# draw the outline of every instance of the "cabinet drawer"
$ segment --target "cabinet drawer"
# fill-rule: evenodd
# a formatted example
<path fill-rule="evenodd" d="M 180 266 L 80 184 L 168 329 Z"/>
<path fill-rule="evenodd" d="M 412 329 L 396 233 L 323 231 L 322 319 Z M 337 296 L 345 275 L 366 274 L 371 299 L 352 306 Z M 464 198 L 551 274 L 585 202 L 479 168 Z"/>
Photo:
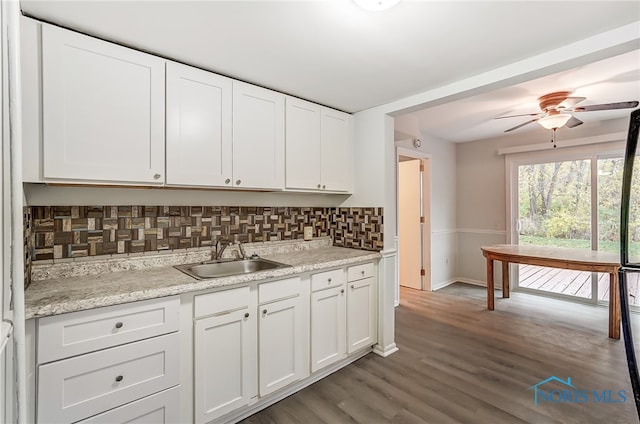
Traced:
<path fill-rule="evenodd" d="M 342 269 L 333 270 L 319 273 L 311 275 L 311 286 L 312 292 L 338 286 L 344 284 L 344 270 Z"/>
<path fill-rule="evenodd" d="M 374 263 L 367 263 L 365 264 L 351 266 L 347 268 L 347 281 L 353 281 L 365 278 L 373 277 L 374 273 Z"/>
<path fill-rule="evenodd" d="M 179 385 L 172 388 L 130 403 L 79 422 L 78 424 L 114 424 L 137 423 L 171 424 L 180 422 L 179 411 Z"/>
<path fill-rule="evenodd" d="M 259 304 L 270 302 L 277 300 L 298 296 L 300 292 L 300 278 L 298 277 L 259 284 L 258 288 Z"/>
<path fill-rule="evenodd" d="M 38 371 L 37 415 L 39 423 L 74 422 L 141 398 L 179 384 L 179 349 L 180 341 L 179 332 L 165 335 L 39 366 Z"/>
<path fill-rule="evenodd" d="M 52 361 L 163 334 L 177 331 L 179 327 L 179 297 L 173 297 L 156 299 L 54 316 L 38 319 L 38 341 L 37 356 L 39 365 Z"/>
<path fill-rule="evenodd" d="M 248 286 L 247 286 L 194 296 L 194 318 L 197 318 L 212 315 L 220 314 L 240 309 L 248 308 L 250 303 L 250 290 Z"/>

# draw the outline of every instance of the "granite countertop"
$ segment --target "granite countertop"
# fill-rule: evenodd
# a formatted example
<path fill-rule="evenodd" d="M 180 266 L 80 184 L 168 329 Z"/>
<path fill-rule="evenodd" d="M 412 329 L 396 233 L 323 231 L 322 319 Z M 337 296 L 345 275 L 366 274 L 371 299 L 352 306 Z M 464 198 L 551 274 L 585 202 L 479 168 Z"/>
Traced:
<path fill-rule="evenodd" d="M 291 267 L 221 278 L 197 280 L 181 272 L 169 265 L 111 272 L 105 271 L 91 275 L 71 276 L 34 280 L 25 292 L 25 310 L 26 319 L 54 315 L 112 305 L 191 292 L 201 290 L 234 285 L 254 281 L 285 277 L 301 273 L 379 259 L 380 255 L 376 252 L 328 246 L 305 250 L 261 255 L 261 257 L 286 264 Z"/>

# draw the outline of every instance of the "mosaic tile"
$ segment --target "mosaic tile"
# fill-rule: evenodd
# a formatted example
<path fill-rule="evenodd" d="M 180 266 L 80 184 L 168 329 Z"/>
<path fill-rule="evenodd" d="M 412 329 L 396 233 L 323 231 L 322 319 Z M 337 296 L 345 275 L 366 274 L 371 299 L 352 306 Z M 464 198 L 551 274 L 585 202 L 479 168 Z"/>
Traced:
<path fill-rule="evenodd" d="M 335 246 L 377 251 L 383 249 L 383 208 L 366 207 L 360 208 L 209 206 L 139 206 L 135 205 L 111 206 L 92 205 L 88 206 L 34 206 L 25 208 L 25 253 L 30 265 L 32 261 L 78 257 L 110 255 L 118 253 L 137 253 L 194 248 L 214 245 L 218 238 L 229 238 L 246 243 L 303 239 L 304 226 L 312 226 L 314 237 L 331 237 Z"/>

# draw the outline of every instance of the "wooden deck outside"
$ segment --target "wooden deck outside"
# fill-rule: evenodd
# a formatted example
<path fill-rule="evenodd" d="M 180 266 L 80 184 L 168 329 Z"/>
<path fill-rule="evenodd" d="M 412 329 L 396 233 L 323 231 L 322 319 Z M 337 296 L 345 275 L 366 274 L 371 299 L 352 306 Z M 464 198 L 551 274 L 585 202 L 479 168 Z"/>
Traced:
<path fill-rule="evenodd" d="M 543 267 L 529 265 L 519 265 L 519 286 L 527 288 L 540 290 L 549 292 L 575 296 L 585 298 L 590 298 L 591 294 L 591 273 L 587 272 Z M 629 305 L 640 306 L 640 273 L 628 273 Z M 608 274 L 599 273 L 598 278 L 598 299 L 604 301 L 609 301 L 609 278 Z"/>

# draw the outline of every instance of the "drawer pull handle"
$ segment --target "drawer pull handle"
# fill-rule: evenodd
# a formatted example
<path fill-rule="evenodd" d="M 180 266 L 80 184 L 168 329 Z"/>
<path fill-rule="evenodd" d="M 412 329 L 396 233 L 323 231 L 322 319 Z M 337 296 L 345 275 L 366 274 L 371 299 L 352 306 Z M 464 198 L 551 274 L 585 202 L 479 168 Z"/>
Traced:
<path fill-rule="evenodd" d="M 361 272 L 362 275 L 365 275 L 365 271 L 363 269 Z"/>
<path fill-rule="evenodd" d="M 247 318 L 251 315 L 249 313 L 245 313 L 244 316 L 246 318 Z"/>
<path fill-rule="evenodd" d="M 123 323 L 122 322 L 118 322 L 115 324 L 115 328 L 119 329 L 123 327 Z"/>
<path fill-rule="evenodd" d="M 344 293 L 344 289 L 341 289 L 340 293 Z"/>
<path fill-rule="evenodd" d="M 268 312 L 267 309 L 265 309 L 262 311 L 265 316 Z"/>
<path fill-rule="evenodd" d="M 115 379 L 116 382 L 121 382 L 123 380 L 123 376 L 122 375 L 118 375 Z"/>
<path fill-rule="evenodd" d="M 355 289 L 355 285 L 351 285 L 351 288 L 354 289 Z"/>
<path fill-rule="evenodd" d="M 328 282 L 331 283 L 332 282 L 332 278 L 328 278 Z"/>

